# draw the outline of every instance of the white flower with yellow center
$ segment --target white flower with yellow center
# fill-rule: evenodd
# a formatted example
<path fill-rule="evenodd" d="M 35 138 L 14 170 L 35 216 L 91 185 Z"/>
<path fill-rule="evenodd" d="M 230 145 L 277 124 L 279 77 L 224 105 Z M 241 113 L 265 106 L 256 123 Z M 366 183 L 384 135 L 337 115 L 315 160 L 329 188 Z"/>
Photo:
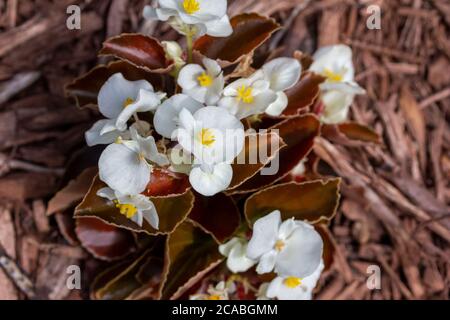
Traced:
<path fill-rule="evenodd" d="M 322 96 L 322 101 L 325 107 L 324 113 L 321 120 L 326 123 L 338 123 L 344 121 L 347 117 L 348 111 L 356 94 L 364 94 L 365 90 L 358 85 L 354 80 L 354 68 L 352 60 L 352 53 L 351 48 L 345 45 L 335 45 L 321 48 L 313 56 L 314 61 L 310 67 L 310 70 L 325 77 L 326 81 L 320 85 Z"/>
<path fill-rule="evenodd" d="M 244 238 L 234 237 L 227 242 L 219 246 L 219 252 L 224 256 L 228 258 L 226 264 L 229 270 L 235 273 L 244 272 L 251 268 L 252 266 L 256 264 L 256 261 L 249 259 L 246 255 L 248 242 Z"/>
<path fill-rule="evenodd" d="M 98 105 L 100 113 L 108 119 L 99 120 L 93 127 L 87 131 L 85 137 L 89 146 L 100 144 L 106 144 L 111 143 L 127 129 L 127 121 L 134 115 L 139 112 L 145 112 L 155 110 L 160 103 L 165 94 L 159 93 L 155 93 L 152 85 L 145 80 L 131 81 L 126 80 L 121 73 L 116 73 L 109 78 L 100 89 L 98 97 Z"/>
<path fill-rule="evenodd" d="M 210 285 L 207 290 L 207 294 L 202 293 L 198 294 L 196 294 L 189 296 L 190 300 L 229 300 L 229 295 L 235 293 L 236 291 L 236 286 L 233 281 L 220 281 L 220 282 L 215 285 L 217 286 L 214 286 Z"/>
<path fill-rule="evenodd" d="M 206 34 L 217 37 L 224 37 L 229 36 L 232 32 L 232 28 L 228 17 L 226 13 L 227 9 L 227 0 L 158 0 L 159 5 L 157 9 L 150 6 L 145 6 L 143 14 L 146 19 L 168 21 L 178 31 L 185 35 L 186 31 L 183 25 L 192 26 L 196 27 L 196 36 Z"/>
<path fill-rule="evenodd" d="M 281 57 L 272 60 L 265 64 L 261 69 L 256 72 L 257 76 L 259 75 L 267 81 L 269 82 L 271 90 L 277 93 L 277 99 L 269 105 L 265 111 L 268 115 L 275 116 L 279 116 L 288 105 L 288 98 L 284 92 L 295 85 L 300 78 L 302 69 L 301 65 L 298 60 L 293 58 Z"/>
<path fill-rule="evenodd" d="M 280 212 L 276 210 L 271 213 L 257 220 L 254 224 L 252 237 L 248 245 L 247 252 L 247 256 L 251 259 L 259 261 L 256 271 L 260 274 L 270 272 L 273 270 L 280 276 L 294 276 L 300 278 L 305 278 L 314 272 L 319 265 L 322 256 L 323 246 L 323 241 L 317 231 L 308 223 L 291 219 L 281 222 Z"/>
<path fill-rule="evenodd" d="M 310 275 L 306 277 L 302 278 L 298 278 L 293 276 L 285 277 L 277 277 L 273 280 L 270 283 L 266 288 L 265 295 L 268 298 L 276 298 L 279 300 L 311 300 L 313 291 L 316 286 L 319 279 L 322 271 L 325 268 L 322 260 L 319 265 L 314 272 Z"/>
<path fill-rule="evenodd" d="M 143 192 L 149 182 L 153 163 L 161 166 L 168 165 L 169 161 L 165 155 L 159 153 L 153 137 L 151 136 L 145 138 L 139 135 L 135 128 L 131 126 L 130 131 L 132 140 L 124 140 L 119 137 L 116 142 L 107 146 L 100 156 L 99 163 L 99 178 L 111 188 L 122 194 L 127 194 L 134 195 Z"/>
<path fill-rule="evenodd" d="M 119 209 L 120 213 L 130 219 L 138 225 L 142 226 L 144 218 L 153 228 L 158 229 L 159 227 L 159 218 L 155 207 L 151 200 L 147 197 L 143 195 L 139 194 L 135 195 L 125 195 L 108 187 L 106 187 L 97 191 L 97 195 L 112 201 L 115 207 Z"/>
<path fill-rule="evenodd" d="M 184 94 L 176 94 L 171 97 L 163 102 L 158 108 L 155 113 L 153 121 L 156 132 L 162 136 L 169 139 L 172 138 L 173 131 L 177 128 L 179 121 L 179 114 L 183 108 L 187 109 L 190 113 L 194 113 L 198 110 L 203 107 L 203 105 L 189 96 Z"/>
<path fill-rule="evenodd" d="M 195 64 L 189 64 L 183 67 L 180 72 L 178 78 L 178 84 L 183 89 L 183 93 L 188 95 L 200 102 L 209 105 L 215 105 L 220 98 L 224 85 L 224 77 L 220 66 L 216 61 L 208 58 L 203 58 L 203 63 L 205 70 L 202 66 Z"/>
<path fill-rule="evenodd" d="M 206 196 L 211 196 L 226 189 L 229 185 L 231 181 L 233 172 L 230 164 L 243 148 L 244 144 L 244 129 L 242 124 L 237 118 L 230 114 L 225 110 L 215 107 L 204 107 L 195 112 L 193 115 L 186 109 L 182 110 L 179 115 L 179 125 L 178 129 L 174 131 L 173 138 L 180 144 L 183 150 L 194 156 L 194 165 L 189 175 L 189 179 L 191 184 L 196 191 Z"/>
<path fill-rule="evenodd" d="M 277 95 L 274 91 L 270 89 L 270 82 L 262 78 L 262 73 L 257 72 L 248 78 L 239 79 L 228 85 L 223 92 L 223 97 L 218 101 L 218 106 L 227 110 L 238 118 L 242 119 L 252 115 L 264 113 L 269 106 L 277 100 Z"/>

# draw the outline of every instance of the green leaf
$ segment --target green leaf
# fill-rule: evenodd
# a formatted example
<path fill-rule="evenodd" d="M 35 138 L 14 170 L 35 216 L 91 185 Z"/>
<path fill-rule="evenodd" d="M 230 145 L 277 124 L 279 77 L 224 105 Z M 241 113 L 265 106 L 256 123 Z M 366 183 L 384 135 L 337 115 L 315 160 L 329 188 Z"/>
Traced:
<path fill-rule="evenodd" d="M 112 55 L 122 60 L 130 63 L 137 67 L 149 72 L 162 73 L 168 73 L 173 65 L 173 61 L 166 58 L 166 54 L 164 48 L 158 40 L 148 36 L 140 34 L 123 34 L 107 39 L 104 43 L 99 55 Z"/>
<path fill-rule="evenodd" d="M 270 35 L 281 27 L 274 20 L 255 13 L 245 13 L 233 17 L 230 21 L 234 32 L 228 37 L 214 37 L 206 35 L 197 39 L 194 45 L 194 50 L 211 59 L 218 60 L 224 65 L 230 65 L 238 62 L 246 55 L 250 54 L 270 37 Z"/>
<path fill-rule="evenodd" d="M 339 191 L 340 179 L 331 179 L 325 182 L 320 180 L 300 183 L 292 182 L 277 185 L 269 187 L 251 195 L 245 202 L 244 211 L 249 226 L 252 226 L 255 220 L 270 213 L 275 210 L 280 210 L 282 219 L 285 220 L 293 217 L 298 220 L 306 220 L 312 223 L 316 223 L 330 220 L 334 217 L 340 198 Z"/>
<path fill-rule="evenodd" d="M 236 230 L 240 224 L 240 213 L 234 201 L 230 196 L 220 193 L 210 197 L 205 197 L 196 193 L 194 208 L 188 217 L 192 220 L 206 232 L 211 234 L 218 242 L 223 242 L 229 238 Z"/>
<path fill-rule="evenodd" d="M 142 227 L 139 226 L 131 220 L 122 215 L 112 202 L 104 198 L 97 196 L 97 190 L 107 186 L 97 176 L 94 180 L 89 191 L 86 195 L 81 204 L 76 208 L 75 217 L 96 217 L 111 225 L 137 232 L 144 232 L 150 235 L 165 234 L 172 232 L 188 215 L 192 209 L 194 204 L 194 196 L 192 192 L 188 190 L 182 194 L 164 197 L 150 197 L 156 208 L 159 218 L 159 230 L 156 230 L 144 219 Z"/>
<path fill-rule="evenodd" d="M 281 122 L 270 128 L 276 131 L 287 146 L 282 148 L 275 159 L 265 167 L 272 167 L 276 169 L 278 160 L 278 169 L 275 174 L 267 175 L 257 174 L 236 188 L 228 192 L 233 194 L 253 192 L 272 184 L 284 178 L 311 150 L 313 146 L 315 137 L 319 135 L 320 123 L 316 116 L 311 114 L 308 114 L 289 118 Z"/>
<path fill-rule="evenodd" d="M 163 280 L 161 288 L 161 293 L 162 299 L 177 299 L 192 286 L 210 271 L 220 264 L 224 260 L 218 250 L 218 244 L 209 234 L 204 232 L 201 228 L 195 226 L 191 221 L 187 220 L 180 225 L 172 234 L 168 235 L 167 239 L 165 259 L 165 266 L 163 274 Z"/>

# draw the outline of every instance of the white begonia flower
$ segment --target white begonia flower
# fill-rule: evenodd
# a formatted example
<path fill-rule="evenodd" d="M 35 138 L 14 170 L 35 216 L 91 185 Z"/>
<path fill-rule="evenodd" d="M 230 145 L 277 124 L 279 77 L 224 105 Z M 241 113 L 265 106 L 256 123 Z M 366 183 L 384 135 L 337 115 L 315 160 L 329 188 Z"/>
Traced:
<path fill-rule="evenodd" d="M 180 33 L 185 34 L 189 32 L 185 26 L 193 26 L 196 30 L 195 34 L 198 36 L 205 34 L 217 37 L 228 37 L 233 31 L 228 17 L 226 13 L 227 9 L 227 0 L 221 0 L 158 0 L 159 8 L 154 8 L 150 6 L 145 6 L 143 14 L 146 19 L 166 21 Z"/>
<path fill-rule="evenodd" d="M 251 259 L 259 261 L 256 271 L 260 274 L 271 272 L 273 269 L 280 276 L 294 276 L 300 278 L 306 277 L 313 273 L 318 266 L 322 257 L 323 247 L 323 242 L 321 237 L 315 229 L 308 223 L 291 219 L 281 222 L 280 212 L 276 210 L 271 213 L 257 220 L 254 224 L 252 237 L 248 245 L 247 252 L 247 256 Z"/>
<path fill-rule="evenodd" d="M 270 82 L 263 79 L 261 72 L 257 72 L 248 78 L 242 78 L 237 80 L 225 87 L 223 94 L 224 96 L 218 101 L 218 106 L 224 108 L 240 119 L 253 115 L 264 113 L 269 106 L 277 100 L 277 95 L 274 91 L 270 89 Z"/>
<path fill-rule="evenodd" d="M 179 143 L 183 149 L 194 156 L 194 165 L 189 175 L 189 179 L 192 186 L 196 191 L 206 196 L 211 196 L 226 189 L 231 182 L 233 171 L 230 164 L 240 152 L 244 146 L 244 129 L 242 123 L 235 117 L 223 109 L 215 107 L 204 107 L 195 112 L 193 116 L 186 108 L 182 110 L 179 115 L 179 125 L 178 129 L 174 131 L 173 135 Z"/>
<path fill-rule="evenodd" d="M 288 105 L 288 98 L 284 92 L 295 85 L 300 78 L 302 69 L 301 65 L 298 60 L 293 58 L 282 57 L 274 59 L 263 65 L 262 69 L 255 72 L 262 75 L 260 76 L 269 82 L 271 91 L 276 92 L 277 98 L 274 102 L 271 103 L 265 111 L 268 115 L 275 116 L 279 116 Z"/>
<path fill-rule="evenodd" d="M 229 300 L 229 295 L 235 293 L 236 291 L 236 286 L 233 281 L 219 281 L 221 282 L 217 283 L 215 287 L 214 287 L 210 285 L 207 290 L 207 294 L 199 293 L 201 294 L 195 294 L 190 296 L 190 300 Z"/>
<path fill-rule="evenodd" d="M 203 107 L 203 105 L 189 96 L 184 94 L 177 94 L 164 101 L 157 109 L 154 116 L 154 126 L 157 133 L 166 138 L 171 138 L 174 131 L 177 127 L 179 120 L 179 114 L 183 108 L 187 109 L 189 112 L 194 113 L 198 110 Z"/>
<path fill-rule="evenodd" d="M 352 53 L 351 48 L 345 45 L 335 45 L 321 48 L 313 56 L 314 61 L 310 67 L 310 70 L 325 77 L 326 81 L 320 85 L 321 91 L 321 96 L 325 109 L 321 120 L 326 123 L 338 123 L 344 121 L 347 117 L 348 111 L 356 94 L 364 94 L 365 90 L 358 85 L 354 80 L 354 68 L 352 60 Z"/>
<path fill-rule="evenodd" d="M 219 252 L 224 256 L 228 258 L 226 264 L 229 270 L 235 273 L 244 272 L 251 268 L 252 266 L 256 264 L 256 261 L 249 259 L 246 255 L 247 247 L 248 243 L 244 238 L 234 237 L 227 242 L 219 246 Z"/>
<path fill-rule="evenodd" d="M 202 61 L 205 69 L 201 66 L 196 64 L 189 64 L 183 67 L 180 72 L 178 78 L 178 85 L 182 88 L 184 93 L 190 96 L 200 102 L 209 105 L 215 105 L 220 98 L 224 87 L 224 77 L 220 66 L 216 61 L 205 57 Z"/>
<path fill-rule="evenodd" d="M 295 277 L 277 277 L 271 281 L 266 290 L 265 294 L 267 298 L 276 298 L 280 300 L 311 300 L 313 291 L 316 286 L 321 274 L 321 273 L 324 268 L 324 264 L 322 260 L 319 265 L 314 272 L 310 275 L 302 279 Z"/>
<path fill-rule="evenodd" d="M 131 126 L 130 131 L 132 140 L 124 140 L 120 138 L 114 143 L 105 148 L 99 159 L 99 178 L 111 188 L 123 194 L 134 195 L 138 194 L 144 191 L 150 180 L 150 176 L 152 169 L 152 165 L 146 160 L 148 160 L 161 166 L 168 165 L 169 161 L 165 155 L 159 153 L 154 138 L 150 136 L 146 138 L 140 136 L 135 128 Z"/>
<path fill-rule="evenodd" d="M 159 229 L 159 218 L 155 207 L 151 200 L 147 197 L 143 195 L 139 194 L 135 195 L 125 195 L 108 187 L 97 190 L 97 195 L 101 197 L 105 198 L 113 202 L 115 206 L 119 209 L 120 213 L 130 219 L 138 225 L 142 227 L 144 218 L 154 229 Z"/>
<path fill-rule="evenodd" d="M 240 152 L 244 146 L 244 129 L 243 125 L 237 118 L 230 114 L 226 110 L 216 107 L 211 106 L 202 108 L 191 114 L 187 109 L 183 109 L 179 114 L 179 125 L 178 129 L 174 131 L 173 136 L 185 150 L 192 154 L 196 159 L 198 164 L 214 165 L 221 163 L 231 163 Z"/>
<path fill-rule="evenodd" d="M 100 89 L 98 97 L 98 105 L 100 113 L 107 118 L 96 122 L 86 133 L 86 140 L 89 146 L 100 144 L 106 144 L 111 143 L 127 129 L 127 122 L 135 113 L 155 110 L 160 103 L 165 94 L 159 93 L 155 93 L 152 85 L 145 80 L 131 81 L 126 80 L 121 73 L 116 73 L 109 78 Z"/>

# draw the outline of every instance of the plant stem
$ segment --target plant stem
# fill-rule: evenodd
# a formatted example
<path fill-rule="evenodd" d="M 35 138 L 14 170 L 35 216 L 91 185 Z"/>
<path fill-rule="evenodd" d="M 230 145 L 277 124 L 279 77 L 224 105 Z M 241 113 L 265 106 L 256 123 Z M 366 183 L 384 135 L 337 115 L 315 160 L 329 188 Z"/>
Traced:
<path fill-rule="evenodd" d="M 193 33 L 190 29 L 186 34 L 187 51 L 188 55 L 188 63 L 192 63 L 193 47 Z"/>

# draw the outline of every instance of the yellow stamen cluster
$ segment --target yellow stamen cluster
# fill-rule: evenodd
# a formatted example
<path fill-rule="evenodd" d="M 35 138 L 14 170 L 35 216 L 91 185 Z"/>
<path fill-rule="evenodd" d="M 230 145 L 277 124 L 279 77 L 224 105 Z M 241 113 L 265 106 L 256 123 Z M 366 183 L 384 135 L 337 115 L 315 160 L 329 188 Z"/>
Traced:
<path fill-rule="evenodd" d="M 212 77 L 207 74 L 205 73 L 207 72 L 202 72 L 202 74 L 201 75 L 197 77 L 198 83 L 199 81 L 200 86 L 205 87 L 210 87 L 213 81 Z"/>
<path fill-rule="evenodd" d="M 242 85 L 237 91 L 237 99 L 238 101 L 242 101 L 245 103 L 252 103 L 254 99 L 253 94 L 252 95 L 253 88 L 252 87 L 248 87 L 244 85 Z"/>
<path fill-rule="evenodd" d="M 209 295 L 207 299 L 208 300 L 222 300 L 220 295 Z"/>
<path fill-rule="evenodd" d="M 275 244 L 275 249 L 278 251 L 284 250 L 283 249 L 285 245 L 285 243 L 281 240 L 277 240 Z"/>
<path fill-rule="evenodd" d="M 130 204 L 122 204 L 117 200 L 112 201 L 115 203 L 116 208 L 118 208 L 121 214 L 126 216 L 126 217 L 130 219 L 131 218 L 136 214 L 138 210 L 134 205 Z"/>
<path fill-rule="evenodd" d="M 301 278 L 293 277 L 288 277 L 284 279 L 283 284 L 289 288 L 293 289 L 300 285 L 301 285 Z"/>
<path fill-rule="evenodd" d="M 125 108 L 129 106 L 130 104 L 134 103 L 134 100 L 132 98 L 128 97 L 128 99 L 127 97 L 123 103 L 123 108 Z"/>
<path fill-rule="evenodd" d="M 343 79 L 343 75 L 338 73 L 336 73 L 331 70 L 327 68 L 324 71 L 324 76 L 329 80 L 327 81 L 334 82 L 341 82 Z"/>
<path fill-rule="evenodd" d="M 194 0 L 184 0 L 183 3 L 183 7 L 186 13 L 188 14 L 192 14 L 196 12 L 200 9 L 200 5 L 198 1 Z"/>
<path fill-rule="evenodd" d="M 200 140 L 201 144 L 208 147 L 212 145 L 215 141 L 215 137 L 211 129 L 203 128 L 200 133 Z"/>

